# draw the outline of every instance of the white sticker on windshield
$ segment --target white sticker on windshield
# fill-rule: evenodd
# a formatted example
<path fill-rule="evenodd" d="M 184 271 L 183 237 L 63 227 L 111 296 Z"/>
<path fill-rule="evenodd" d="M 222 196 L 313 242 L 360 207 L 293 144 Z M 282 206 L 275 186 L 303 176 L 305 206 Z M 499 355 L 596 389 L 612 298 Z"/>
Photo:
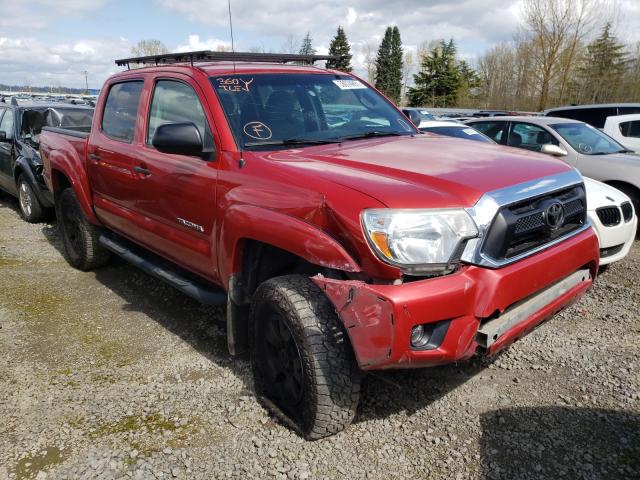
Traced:
<path fill-rule="evenodd" d="M 476 135 L 480 133 L 476 131 L 473 129 L 469 128 L 462 130 L 468 135 Z"/>
<path fill-rule="evenodd" d="M 357 80 L 353 79 L 343 79 L 341 80 L 333 80 L 333 83 L 337 85 L 341 90 L 364 89 L 368 88 L 363 84 Z"/>

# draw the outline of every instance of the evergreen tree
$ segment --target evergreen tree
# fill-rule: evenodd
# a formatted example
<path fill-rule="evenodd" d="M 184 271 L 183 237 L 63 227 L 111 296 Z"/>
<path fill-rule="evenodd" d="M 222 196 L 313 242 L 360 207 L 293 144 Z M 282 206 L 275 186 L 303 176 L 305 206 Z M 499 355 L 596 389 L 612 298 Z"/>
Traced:
<path fill-rule="evenodd" d="M 337 60 L 331 60 L 327 61 L 326 66 L 327 68 L 334 69 L 346 72 L 351 72 L 352 68 L 350 63 L 353 55 L 350 52 L 350 46 L 347 40 L 346 34 L 341 26 L 339 26 L 336 35 L 332 40 L 329 49 L 329 55 L 341 56 L 341 58 Z"/>
<path fill-rule="evenodd" d="M 588 103 L 601 103 L 613 100 L 616 94 L 629 63 L 628 55 L 623 44 L 619 43 L 611 31 L 611 23 L 606 23 L 600 36 L 588 45 L 577 72 L 579 89 L 583 92 L 580 96 Z"/>
<path fill-rule="evenodd" d="M 383 93 L 388 94 L 391 83 L 391 72 L 392 68 L 391 63 L 391 48 L 393 31 L 392 27 L 388 27 L 385 32 L 383 39 L 379 47 L 375 64 L 376 75 L 375 80 L 375 87 Z"/>
<path fill-rule="evenodd" d="M 299 52 L 300 55 L 314 55 L 316 52 L 312 45 L 312 40 L 310 36 L 310 32 L 308 32 L 302 42 Z"/>
<path fill-rule="evenodd" d="M 477 85 L 477 76 L 466 62 L 458 63 L 456 59 L 456 47 L 452 38 L 448 43 L 443 40 L 427 54 L 422 57 L 420 71 L 414 76 L 415 86 L 409 90 L 409 101 L 411 106 L 418 106 L 429 105 L 433 107 L 446 107 L 455 105 L 459 95 L 466 87 L 470 88 Z"/>
<path fill-rule="evenodd" d="M 391 100 L 397 104 L 401 101 L 402 87 L 403 65 L 403 55 L 402 44 L 399 30 L 397 26 L 394 26 L 392 32 L 391 39 L 390 62 L 390 70 L 388 92 L 387 94 Z"/>

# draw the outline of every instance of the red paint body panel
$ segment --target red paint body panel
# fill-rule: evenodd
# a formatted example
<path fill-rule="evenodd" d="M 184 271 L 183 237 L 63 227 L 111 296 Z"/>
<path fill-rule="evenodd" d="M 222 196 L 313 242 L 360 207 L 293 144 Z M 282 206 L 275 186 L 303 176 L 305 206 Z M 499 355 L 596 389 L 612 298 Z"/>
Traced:
<path fill-rule="evenodd" d="M 352 280 L 334 280 L 317 275 L 313 281 L 327 292 L 347 330 L 360 366 L 365 369 L 425 366 L 463 360 L 477 351 L 475 338 L 481 318 L 489 317 L 588 264 L 594 275 L 598 260 L 597 240 L 590 230 L 524 260 L 496 270 L 465 265 L 452 275 L 394 285 L 402 278 L 402 271 L 379 260 L 364 237 L 359 215 L 368 208 L 425 208 L 472 207 L 485 192 L 568 171 L 569 167 L 557 159 L 516 149 L 428 135 L 371 139 L 277 151 L 239 151 L 225 115 L 210 82 L 211 76 L 234 74 L 286 73 L 343 74 L 313 67 L 222 62 L 194 67 L 179 65 L 135 69 L 112 76 L 101 89 L 88 142 L 51 131 L 42 133 L 41 146 L 49 189 L 57 190 L 55 170 L 68 177 L 89 220 L 101 224 L 219 285 L 228 288 L 230 275 L 240 272 L 245 241 L 258 240 L 296 254 L 312 264 L 339 271 Z M 190 85 L 200 100 L 215 141 L 215 160 L 164 154 L 146 144 L 147 121 L 155 84 L 159 79 L 173 79 Z M 129 80 L 144 81 L 132 143 L 111 139 L 100 130 L 105 100 L 112 84 Z M 565 294 L 505 334 L 489 353 L 497 351 L 579 296 L 588 288 L 590 281 Z M 410 351 L 409 338 L 413 325 L 451 320 L 442 346 L 430 351 Z M 150 170 L 150 176 L 135 172 L 136 166 Z"/>
<path fill-rule="evenodd" d="M 92 202 L 92 192 L 85 164 L 86 160 L 87 144 L 88 139 L 84 139 L 70 136 L 64 136 L 44 131 L 41 135 L 41 147 L 40 151 L 43 162 L 43 176 L 47 185 L 52 193 L 59 189 L 57 174 L 61 174 L 69 180 L 84 213 L 91 223 L 100 224 L 94 212 Z"/>

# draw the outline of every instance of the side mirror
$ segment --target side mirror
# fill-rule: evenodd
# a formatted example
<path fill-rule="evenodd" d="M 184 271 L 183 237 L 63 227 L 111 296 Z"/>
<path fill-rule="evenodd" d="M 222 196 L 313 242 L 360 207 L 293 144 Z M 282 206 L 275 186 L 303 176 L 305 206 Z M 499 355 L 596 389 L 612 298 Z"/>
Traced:
<path fill-rule="evenodd" d="M 202 156 L 204 152 L 203 143 L 199 130 L 194 123 L 188 122 L 183 123 L 178 123 L 164 124 L 157 127 L 152 140 L 152 145 L 159 151 L 164 153 L 194 156 Z"/>
<path fill-rule="evenodd" d="M 408 112 L 408 116 L 412 123 L 418 128 L 421 122 L 421 117 L 419 113 L 417 111 L 413 110 L 409 110 Z"/>
<path fill-rule="evenodd" d="M 6 132 L 4 131 L 0 131 L 0 143 L 6 143 L 8 142 Z"/>
<path fill-rule="evenodd" d="M 563 147 L 551 144 L 546 144 L 541 146 L 541 153 L 542 153 L 558 157 L 566 156 L 569 154 L 568 153 Z"/>

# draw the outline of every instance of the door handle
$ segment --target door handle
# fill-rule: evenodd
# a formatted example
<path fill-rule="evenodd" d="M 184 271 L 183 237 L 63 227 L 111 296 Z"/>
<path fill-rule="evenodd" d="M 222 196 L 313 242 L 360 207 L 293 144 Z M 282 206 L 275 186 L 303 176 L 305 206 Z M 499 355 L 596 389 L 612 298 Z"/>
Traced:
<path fill-rule="evenodd" d="M 133 168 L 134 172 L 135 172 L 145 176 L 147 176 L 151 175 L 151 171 L 143 167 L 139 166 L 136 166 Z"/>
<path fill-rule="evenodd" d="M 88 156 L 89 160 L 90 160 L 97 163 L 98 162 L 101 160 L 101 156 L 95 153 L 89 153 Z"/>

